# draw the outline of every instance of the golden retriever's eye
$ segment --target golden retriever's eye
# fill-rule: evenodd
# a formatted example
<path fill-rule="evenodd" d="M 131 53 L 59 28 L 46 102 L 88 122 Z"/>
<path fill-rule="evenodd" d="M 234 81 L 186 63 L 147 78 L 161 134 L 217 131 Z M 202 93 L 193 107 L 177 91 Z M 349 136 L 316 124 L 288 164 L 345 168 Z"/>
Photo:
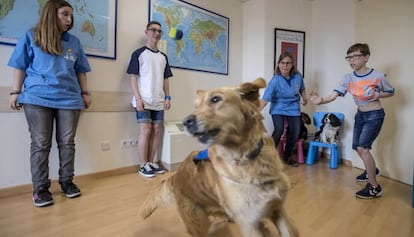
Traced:
<path fill-rule="evenodd" d="M 210 103 L 216 103 L 222 100 L 223 99 L 219 96 L 213 96 L 210 101 L 212 102 Z"/>

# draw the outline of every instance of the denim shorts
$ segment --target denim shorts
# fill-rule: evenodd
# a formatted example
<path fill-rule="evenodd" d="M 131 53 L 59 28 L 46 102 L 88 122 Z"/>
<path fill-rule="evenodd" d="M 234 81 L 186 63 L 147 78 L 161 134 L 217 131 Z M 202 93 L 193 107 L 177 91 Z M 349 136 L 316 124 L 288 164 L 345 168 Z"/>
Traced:
<path fill-rule="evenodd" d="M 382 125 L 384 121 L 385 113 L 383 108 L 378 110 L 364 112 L 358 111 L 355 115 L 355 119 L 353 136 L 353 140 L 352 149 L 357 150 L 357 147 L 362 147 L 368 149 L 372 149 L 372 144 L 377 137 L 381 129 Z"/>
<path fill-rule="evenodd" d="M 144 111 L 136 111 L 136 116 L 138 124 L 139 123 L 163 123 L 164 119 L 164 111 L 162 110 L 159 111 L 155 110 L 149 110 L 145 109 Z"/>

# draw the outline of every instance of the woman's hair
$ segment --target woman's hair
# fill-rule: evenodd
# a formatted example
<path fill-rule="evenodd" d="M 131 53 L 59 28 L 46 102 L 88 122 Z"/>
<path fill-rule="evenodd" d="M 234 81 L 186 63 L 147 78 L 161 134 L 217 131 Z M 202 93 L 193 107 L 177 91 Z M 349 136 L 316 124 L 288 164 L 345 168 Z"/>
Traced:
<path fill-rule="evenodd" d="M 34 29 L 34 35 L 35 43 L 44 51 L 51 54 L 56 55 L 61 55 L 63 48 L 61 42 L 61 33 L 58 26 L 58 9 L 64 7 L 68 7 L 73 8 L 69 3 L 63 0 L 48 0 L 45 5 L 42 11 L 39 21 Z M 72 28 L 74 23 L 73 16 L 71 25 L 68 30 Z"/>
<path fill-rule="evenodd" d="M 362 43 L 358 43 L 353 45 L 347 50 L 347 54 L 349 54 L 353 52 L 355 52 L 359 50 L 364 56 L 369 55 L 370 55 L 370 50 L 368 44 Z"/>
<path fill-rule="evenodd" d="M 281 74 L 281 72 L 279 68 L 279 64 L 284 58 L 289 57 L 292 63 L 292 67 L 289 73 L 290 76 L 295 74 L 299 73 L 297 69 L 295 64 L 294 63 L 294 59 L 293 55 L 289 52 L 284 52 L 279 56 L 276 66 L 275 73 L 277 74 Z"/>

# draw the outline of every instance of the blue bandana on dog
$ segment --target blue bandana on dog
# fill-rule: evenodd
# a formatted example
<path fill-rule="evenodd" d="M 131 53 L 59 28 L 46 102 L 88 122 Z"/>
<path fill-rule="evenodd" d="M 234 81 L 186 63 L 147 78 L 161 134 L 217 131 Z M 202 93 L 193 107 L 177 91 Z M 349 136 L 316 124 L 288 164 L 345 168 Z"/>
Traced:
<path fill-rule="evenodd" d="M 194 158 L 194 160 L 205 160 L 209 158 L 208 155 L 208 149 L 207 149 L 200 151 Z"/>
<path fill-rule="evenodd" d="M 198 164 L 200 161 L 207 160 L 209 159 L 208 154 L 208 149 L 206 149 L 201 151 L 193 158 L 193 162 L 196 164 Z"/>

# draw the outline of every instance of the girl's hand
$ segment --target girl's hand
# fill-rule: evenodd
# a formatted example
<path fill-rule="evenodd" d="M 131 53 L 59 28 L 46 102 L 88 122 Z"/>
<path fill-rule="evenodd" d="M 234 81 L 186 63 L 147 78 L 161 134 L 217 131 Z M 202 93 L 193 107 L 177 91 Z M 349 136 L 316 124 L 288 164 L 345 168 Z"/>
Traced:
<path fill-rule="evenodd" d="M 17 103 L 17 100 L 18 94 L 14 94 L 10 96 L 9 101 L 10 108 L 13 110 L 19 110 L 23 107 Z"/>
<path fill-rule="evenodd" d="M 92 102 L 92 100 L 90 94 L 82 94 L 82 96 L 84 104 L 85 109 L 88 109 L 90 106 Z"/>

